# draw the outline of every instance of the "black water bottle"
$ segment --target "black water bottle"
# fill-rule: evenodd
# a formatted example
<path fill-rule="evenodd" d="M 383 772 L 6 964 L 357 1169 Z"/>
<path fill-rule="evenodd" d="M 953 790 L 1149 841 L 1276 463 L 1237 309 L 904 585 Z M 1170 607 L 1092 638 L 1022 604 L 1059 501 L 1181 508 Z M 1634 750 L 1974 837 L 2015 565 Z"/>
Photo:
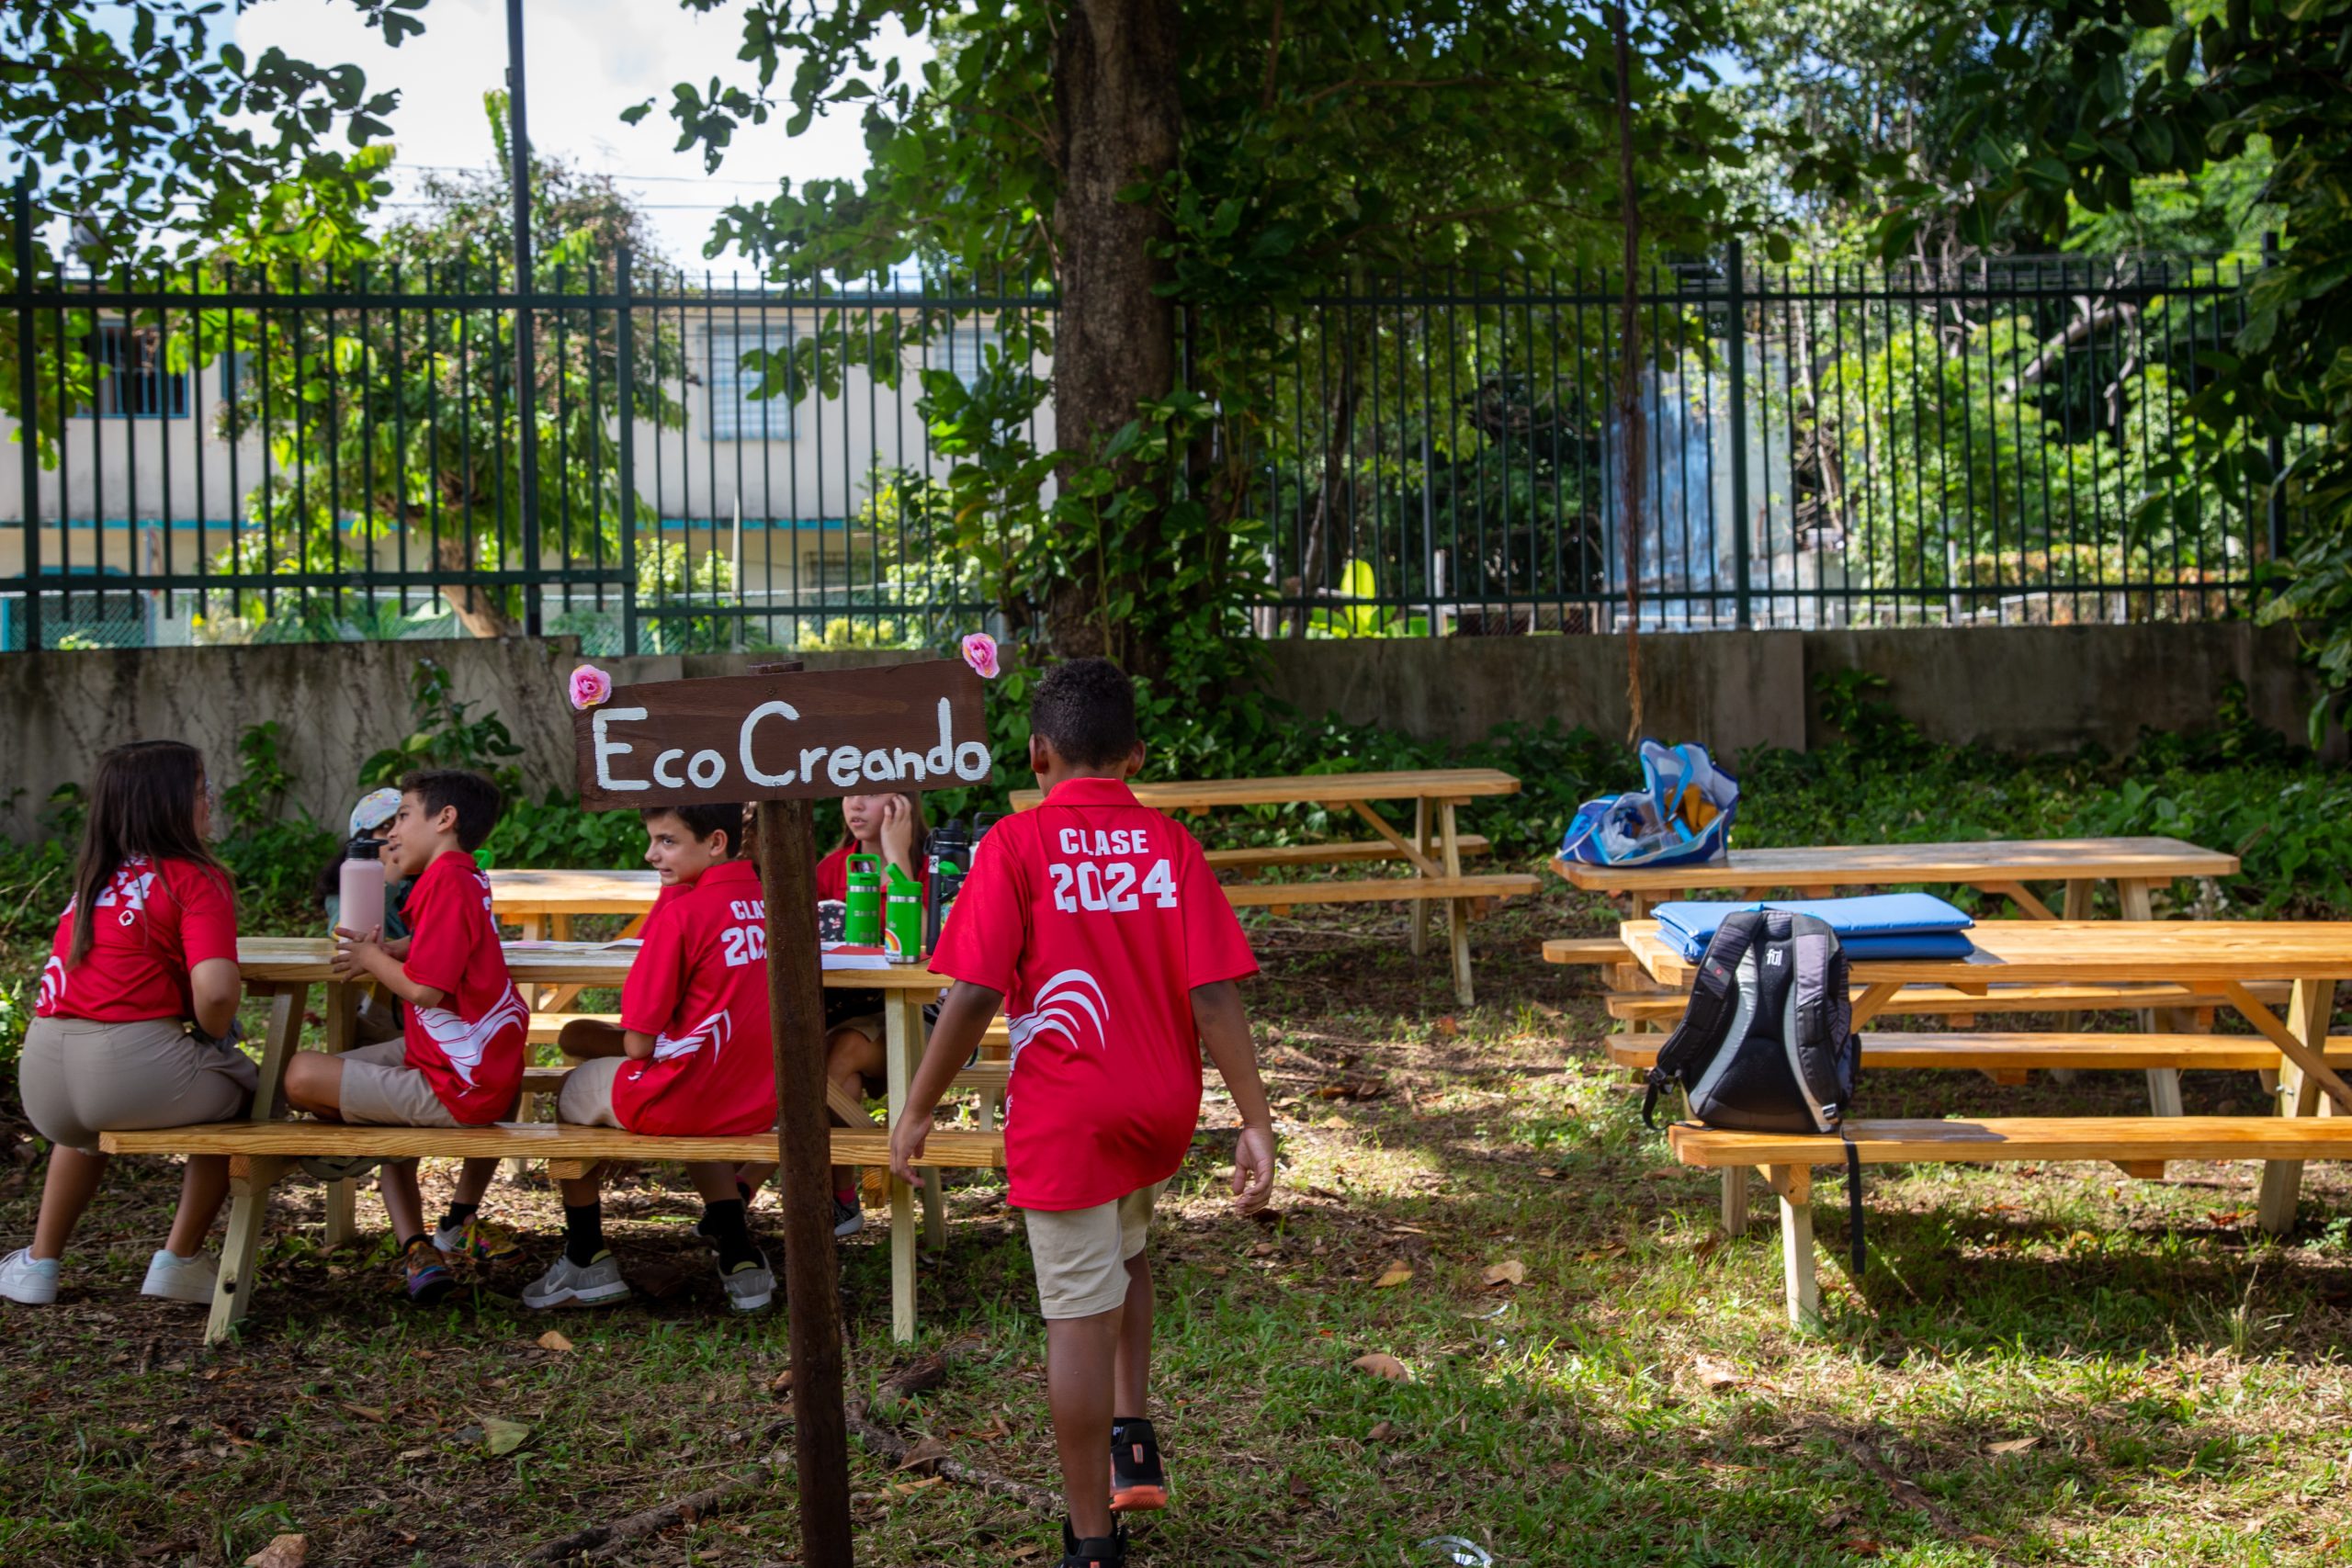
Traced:
<path fill-rule="evenodd" d="M 970 840 L 961 818 L 951 820 L 929 835 L 927 856 L 928 888 L 924 948 L 927 953 L 934 950 L 969 866 Z"/>

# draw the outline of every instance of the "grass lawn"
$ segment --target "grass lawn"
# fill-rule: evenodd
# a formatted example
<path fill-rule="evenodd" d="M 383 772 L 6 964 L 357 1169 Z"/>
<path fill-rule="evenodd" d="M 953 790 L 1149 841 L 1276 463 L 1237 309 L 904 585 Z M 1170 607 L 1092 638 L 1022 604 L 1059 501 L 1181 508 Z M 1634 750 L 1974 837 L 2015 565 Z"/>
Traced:
<path fill-rule="evenodd" d="M 1611 929 L 1602 905 L 1555 886 L 1478 927 L 1480 1008 L 1456 1010 L 1441 953 L 1410 959 L 1401 917 L 1353 909 L 1251 923 L 1266 971 L 1247 991 L 1280 1113 L 1283 1168 L 1272 1216 L 1236 1220 L 1222 1191 L 1235 1117 L 1218 1095 L 1156 1231 L 1159 1417 L 1177 1504 L 1135 1531 L 1137 1563 L 1412 1564 L 1449 1562 L 1425 1540 L 1464 1536 L 1501 1563 L 2314 1563 L 2352 1558 L 2351 1194 L 2336 1167 L 2307 1172 L 2303 1224 L 2286 1247 L 2254 1227 L 2255 1167 L 2179 1164 L 2163 1183 L 2086 1166 L 1873 1170 L 1868 1185 L 1871 1269 L 1856 1283 L 1824 1251 L 1824 1332 L 1802 1337 L 1784 1325 L 1770 1204 L 1747 1237 L 1718 1238 L 1714 1179 L 1674 1167 L 1639 1120 L 1640 1091 L 1603 1064 L 1595 980 L 1534 958 L 1539 937 Z M 597 1314 L 528 1315 L 514 1297 L 559 1244 L 560 1206 L 544 1182 L 494 1187 L 489 1212 L 527 1231 L 526 1253 L 428 1315 L 406 1308 L 381 1253 L 322 1254 L 315 1185 L 280 1190 L 259 1298 L 238 1342 L 201 1351 L 199 1310 L 143 1302 L 134 1289 L 177 1187 L 165 1162 L 124 1161 L 91 1213 L 54 1310 L 0 1307 L 0 1562 L 240 1564 L 280 1530 L 308 1533 L 312 1567 L 514 1562 L 550 1540 L 721 1483 L 789 1443 L 783 1314 L 732 1320 L 690 1226 L 698 1208 L 676 1171 L 655 1171 L 608 1194 L 609 1234 L 639 1280 L 669 1292 Z M 993 1174 L 952 1187 L 948 1252 L 922 1274 L 922 1343 L 888 1340 L 887 1250 L 878 1229 L 842 1248 L 853 1381 L 868 1388 L 925 1353 L 953 1348 L 948 1379 L 888 1416 L 975 1465 L 1052 1485 L 1039 1329 L 1024 1248 Z M 954 1481 L 934 1482 L 854 1457 L 861 1562 L 893 1565 L 1054 1562 L 1055 1520 Z M 1867 1114 L 2142 1112 L 2140 1074 L 2003 1088 L 1961 1074 L 1876 1074 L 1861 1089 Z M 727 1506 L 590 1559 L 643 1565 L 785 1563 L 797 1558 L 789 1472 Z M 22 1140 L 0 1162 L 0 1247 L 20 1246 L 35 1213 L 39 1167 Z M 2257 1109 L 2252 1076 L 2203 1074 L 2184 1084 L 2191 1111 Z M 1843 1179 L 1822 1173 L 1823 1239 L 1839 1246 Z M 1351 1364 L 1373 1352 L 1396 1358 L 1410 1381 L 1389 1381 Z M 518 1448 L 493 1457 L 494 1421 L 528 1428 Z M 1482 1271 L 1515 1258 L 1525 1282 L 1487 1287 Z"/>

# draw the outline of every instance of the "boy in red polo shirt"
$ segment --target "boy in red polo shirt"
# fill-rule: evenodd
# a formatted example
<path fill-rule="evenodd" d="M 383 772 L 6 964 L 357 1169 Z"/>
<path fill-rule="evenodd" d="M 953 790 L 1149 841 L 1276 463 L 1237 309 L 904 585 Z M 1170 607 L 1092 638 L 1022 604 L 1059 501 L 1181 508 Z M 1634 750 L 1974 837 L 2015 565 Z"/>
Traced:
<path fill-rule="evenodd" d="M 289 1059 L 284 1088 L 292 1105 L 319 1116 L 355 1123 L 445 1127 L 486 1125 L 512 1114 L 519 1093 L 527 1038 L 529 1010 L 510 979 L 491 910 L 491 889 L 472 855 L 496 825 L 503 803 L 494 784 L 463 770 L 430 770 L 402 778 L 401 804 L 384 843 L 389 868 L 413 880 L 402 913 L 413 935 L 388 945 L 378 931 L 338 931 L 334 970 L 345 981 L 371 977 L 405 1003 L 403 1039 L 343 1053 L 300 1052 Z M 414 1159 L 383 1165 L 379 1188 L 399 1241 L 411 1299 L 422 1306 L 438 1302 L 456 1283 L 425 1226 Z M 477 1202 L 495 1161 L 469 1161 L 460 1197 Z"/>
<path fill-rule="evenodd" d="M 645 859 L 661 874 L 662 891 L 640 932 L 643 943 L 623 987 L 620 1025 L 572 1020 L 559 1038 L 567 1057 L 589 1057 L 567 1075 L 558 1100 L 558 1121 L 663 1136 L 749 1134 L 771 1130 L 776 1118 L 763 892 L 753 864 L 738 857 L 745 809 L 733 804 L 647 808 L 641 815 L 650 845 Z M 562 1183 L 566 1239 L 563 1254 L 521 1297 L 531 1309 L 607 1304 L 625 1299 L 630 1291 L 602 1235 L 600 1180 L 594 1175 Z M 744 1313 L 764 1308 L 774 1297 L 774 1272 L 751 1237 L 732 1162 L 690 1162 L 686 1168 L 707 1205 L 699 1231 L 717 1247 L 721 1282 L 730 1306 Z"/>
<path fill-rule="evenodd" d="M 937 1102 L 1003 1002 L 1013 1052 L 1004 1125 L 1012 1205 L 1024 1211 L 1047 1334 L 1048 1393 L 1069 1515 L 1064 1529 L 1065 1568 L 1121 1568 L 1126 1540 L 1114 1515 L 1166 1506 L 1167 1487 L 1146 1403 L 1154 1293 L 1145 1244 L 1155 1196 L 1182 1165 L 1198 1123 L 1203 1046 L 1220 1071 L 1242 1117 L 1232 1184 L 1238 1213 L 1264 1207 L 1275 1175 L 1272 1121 L 1237 983 L 1257 967 L 1230 906 L 1192 836 L 1164 814 L 1138 806 L 1125 782 L 1143 765 L 1131 682 L 1109 661 L 1092 658 L 1057 665 L 1035 687 L 1029 761 L 1046 795 L 1041 806 L 998 822 L 985 837 L 930 965 L 955 979 L 892 1136 L 893 1170 L 911 1180 Z M 1110 1486 L 1104 1487 L 1104 1439 L 1111 1447 Z"/>

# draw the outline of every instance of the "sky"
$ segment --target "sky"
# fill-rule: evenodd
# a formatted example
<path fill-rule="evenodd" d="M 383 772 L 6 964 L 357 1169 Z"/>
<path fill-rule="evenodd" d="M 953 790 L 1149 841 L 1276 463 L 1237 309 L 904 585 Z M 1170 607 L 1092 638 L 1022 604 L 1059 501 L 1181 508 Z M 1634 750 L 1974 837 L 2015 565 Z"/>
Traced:
<path fill-rule="evenodd" d="M 718 208 L 774 192 L 779 179 L 855 178 L 865 169 L 865 148 L 854 113 L 818 118 L 800 137 L 787 138 L 778 116 L 768 127 L 741 130 L 718 173 L 705 175 L 700 150 L 673 152 L 676 131 L 666 107 L 674 83 L 750 80 L 750 68 L 736 61 L 741 16 L 731 6 L 700 17 L 672 0 L 526 0 L 526 107 L 534 149 L 615 176 L 617 185 L 642 205 L 668 258 L 689 266 L 738 265 L 731 256 L 703 264 L 700 254 Z M 507 50 L 504 0 L 434 0 L 419 14 L 426 30 L 390 50 L 347 0 L 266 0 L 237 18 L 236 38 L 251 57 L 272 44 L 315 63 L 353 62 L 364 69 L 371 90 L 398 89 L 401 102 L 390 119 L 401 169 L 491 167 L 496 160 L 481 96 L 504 84 Z M 917 68 L 930 51 L 894 33 L 892 42 L 905 68 Z M 650 95 L 658 107 L 634 128 L 619 122 L 619 112 Z M 399 175 L 394 202 L 413 198 L 418 174 Z"/>

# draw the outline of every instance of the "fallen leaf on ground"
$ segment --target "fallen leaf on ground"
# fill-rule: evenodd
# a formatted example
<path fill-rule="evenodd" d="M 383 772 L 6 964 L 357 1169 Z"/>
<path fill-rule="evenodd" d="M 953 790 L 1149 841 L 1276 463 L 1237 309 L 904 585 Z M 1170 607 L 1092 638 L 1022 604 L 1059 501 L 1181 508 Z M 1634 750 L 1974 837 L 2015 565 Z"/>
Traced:
<path fill-rule="evenodd" d="M 1719 1392 L 1741 1386 L 1746 1381 L 1745 1376 L 1730 1364 L 1703 1355 L 1694 1361 L 1693 1370 L 1702 1386 L 1711 1391 Z"/>
<path fill-rule="evenodd" d="M 502 1457 L 519 1449 L 529 1437 L 531 1429 L 528 1426 L 494 1417 L 484 1416 L 480 1419 L 487 1451 L 493 1457 Z"/>
<path fill-rule="evenodd" d="M 573 1342 L 558 1330 L 550 1329 L 538 1337 L 537 1343 L 539 1348 L 548 1351 L 560 1353 L 571 1351 L 574 1348 Z"/>
<path fill-rule="evenodd" d="M 1403 1262 L 1392 1262 L 1374 1282 L 1374 1289 L 1387 1289 L 1401 1285 L 1410 1280 L 1414 1276 L 1414 1269 Z"/>
<path fill-rule="evenodd" d="M 304 1568 L 307 1559 L 308 1536 L 299 1533 L 287 1533 L 275 1536 L 266 1546 L 245 1560 L 246 1568 Z"/>
<path fill-rule="evenodd" d="M 2037 1446 L 2041 1439 L 2036 1436 L 2000 1441 L 1989 1445 L 1988 1451 L 1995 1456 L 2009 1456 L 2022 1453 Z"/>
<path fill-rule="evenodd" d="M 947 1445 L 934 1436 L 925 1436 L 910 1447 L 905 1457 L 896 1468 L 900 1472 L 911 1471 L 925 1473 L 948 1454 Z"/>
<path fill-rule="evenodd" d="M 1489 1288 L 1504 1286 L 1518 1286 L 1523 1284 L 1526 1277 L 1526 1267 L 1521 1259 L 1511 1258 L 1500 1261 L 1485 1269 L 1482 1273 L 1483 1283 Z"/>
<path fill-rule="evenodd" d="M 1352 1367 L 1391 1381 L 1412 1382 L 1412 1375 L 1408 1368 L 1399 1359 L 1386 1353 L 1374 1352 L 1357 1358 L 1351 1363 Z"/>

